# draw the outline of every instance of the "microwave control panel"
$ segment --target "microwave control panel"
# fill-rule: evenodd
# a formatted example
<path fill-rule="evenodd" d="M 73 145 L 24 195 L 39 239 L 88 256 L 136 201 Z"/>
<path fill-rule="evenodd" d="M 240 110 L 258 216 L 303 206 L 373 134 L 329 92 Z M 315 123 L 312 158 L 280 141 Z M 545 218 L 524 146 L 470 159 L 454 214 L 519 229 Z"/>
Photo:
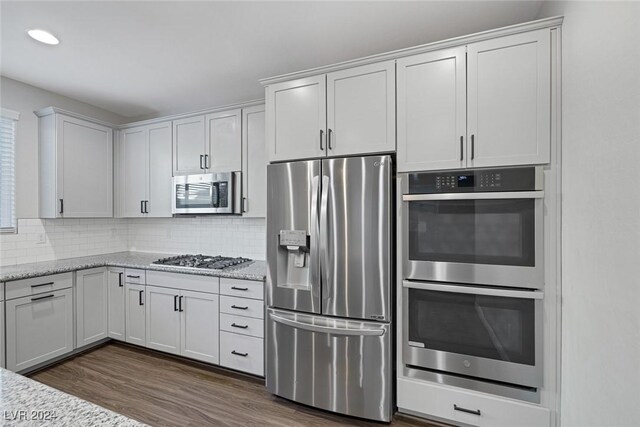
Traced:
<path fill-rule="evenodd" d="M 535 167 L 514 168 L 436 172 L 408 173 L 409 194 L 457 193 L 511 191 L 530 191 L 541 189 L 541 182 L 542 169 Z"/>

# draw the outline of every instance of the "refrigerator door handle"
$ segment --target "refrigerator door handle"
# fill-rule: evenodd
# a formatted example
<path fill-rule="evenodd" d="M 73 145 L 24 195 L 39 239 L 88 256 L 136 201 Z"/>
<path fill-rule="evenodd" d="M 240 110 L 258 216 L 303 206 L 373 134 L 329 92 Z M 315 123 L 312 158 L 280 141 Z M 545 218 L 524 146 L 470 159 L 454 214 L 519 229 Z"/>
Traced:
<path fill-rule="evenodd" d="M 322 175 L 322 191 L 320 205 L 320 270 L 323 294 L 321 298 L 325 299 L 329 294 L 328 290 L 329 280 L 329 264 L 330 260 L 328 255 L 329 245 L 328 203 L 329 182 L 330 181 L 328 176 Z"/>
<path fill-rule="evenodd" d="M 289 319 L 270 313 L 269 316 L 275 322 L 290 326 L 299 329 L 328 334 L 336 335 L 359 336 L 380 336 L 384 335 L 385 331 L 384 329 L 371 329 L 349 328 L 336 328 L 325 326 L 310 324 Z"/>
<path fill-rule="evenodd" d="M 312 286 L 312 293 L 314 296 L 318 295 L 320 284 L 319 255 L 319 232 L 318 201 L 320 180 L 320 176 L 314 176 L 312 180 L 312 193 L 310 215 L 310 235 L 311 245 L 309 257 L 310 257 L 310 263 Z"/>

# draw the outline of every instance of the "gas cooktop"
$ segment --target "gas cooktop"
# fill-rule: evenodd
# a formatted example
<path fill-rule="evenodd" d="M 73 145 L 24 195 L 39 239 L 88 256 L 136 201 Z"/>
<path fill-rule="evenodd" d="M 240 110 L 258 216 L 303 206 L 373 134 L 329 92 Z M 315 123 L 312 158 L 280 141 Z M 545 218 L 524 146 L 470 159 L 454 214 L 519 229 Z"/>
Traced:
<path fill-rule="evenodd" d="M 203 254 L 194 255 L 185 255 L 163 258 L 153 262 L 152 264 L 163 265 L 173 267 L 183 267 L 203 269 L 218 269 L 220 270 L 241 265 L 252 261 L 251 259 L 239 257 L 235 258 L 231 257 L 224 257 L 219 255 L 215 256 L 201 255 Z"/>

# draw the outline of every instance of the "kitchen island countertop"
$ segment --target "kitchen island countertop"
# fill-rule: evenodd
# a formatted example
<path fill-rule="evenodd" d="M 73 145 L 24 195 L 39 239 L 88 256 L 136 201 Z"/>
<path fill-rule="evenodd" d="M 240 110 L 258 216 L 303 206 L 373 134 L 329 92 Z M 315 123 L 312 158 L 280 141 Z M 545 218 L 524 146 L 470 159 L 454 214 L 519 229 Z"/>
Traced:
<path fill-rule="evenodd" d="M 143 424 L 94 404 L 7 370 L 0 368 L 0 425 L 6 426 L 21 425 L 37 426 L 41 425 L 64 426 L 145 426 Z"/>
<path fill-rule="evenodd" d="M 113 253 L 32 263 L 0 267 L 0 282 L 4 282 L 79 270 L 106 266 L 142 269 L 208 276 L 263 281 L 266 275 L 266 261 L 253 261 L 247 264 L 222 270 L 214 270 L 196 269 L 181 267 L 174 267 L 152 264 L 153 261 L 174 255 L 168 254 L 137 252 L 118 252 Z"/>

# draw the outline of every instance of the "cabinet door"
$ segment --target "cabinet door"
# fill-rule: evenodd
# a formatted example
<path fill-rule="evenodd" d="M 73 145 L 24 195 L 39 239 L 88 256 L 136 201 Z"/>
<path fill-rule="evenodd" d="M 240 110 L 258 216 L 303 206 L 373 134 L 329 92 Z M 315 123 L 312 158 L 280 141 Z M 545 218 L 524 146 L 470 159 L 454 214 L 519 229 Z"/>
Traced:
<path fill-rule="evenodd" d="M 172 211 L 172 127 L 170 122 L 148 125 L 148 193 L 146 209 L 148 217 L 172 217 Z"/>
<path fill-rule="evenodd" d="M 147 347 L 170 353 L 180 354 L 180 315 L 178 307 L 178 300 L 180 292 L 176 289 L 147 286 L 146 289 L 147 297 L 146 324 L 147 338 L 146 343 Z"/>
<path fill-rule="evenodd" d="M 329 156 L 338 156 L 395 151 L 395 64 L 393 60 L 381 63 L 368 65 L 327 74 L 327 144 Z"/>
<path fill-rule="evenodd" d="M 4 302 L 0 301 L 0 368 L 6 368 L 5 361 L 5 331 L 4 318 L 5 320 L 4 311 Z"/>
<path fill-rule="evenodd" d="M 219 299 L 218 295 L 198 292 L 186 291 L 181 291 L 179 305 L 181 318 L 180 321 L 181 326 L 180 355 L 210 363 L 218 363 L 219 357 L 219 344 L 218 340 L 219 330 L 218 305 Z"/>
<path fill-rule="evenodd" d="M 79 348 L 97 341 L 108 337 L 108 287 L 107 272 L 105 267 L 85 270 L 80 270 L 76 272 L 76 347 Z"/>
<path fill-rule="evenodd" d="M 326 155 L 326 138 L 324 133 L 326 129 L 326 75 L 321 75 L 288 82 L 274 84 L 267 87 L 266 94 L 267 142 L 269 162 L 322 157 Z"/>
<path fill-rule="evenodd" d="M 66 289 L 45 293 L 41 295 L 31 296 L 6 301 L 6 339 L 7 369 L 18 372 L 47 361 L 70 352 L 74 349 L 73 312 L 73 291 L 71 287 Z"/>
<path fill-rule="evenodd" d="M 182 175 L 192 173 L 204 173 L 205 135 L 205 120 L 204 116 L 197 116 L 173 121 L 173 175 Z"/>
<path fill-rule="evenodd" d="M 108 277 L 108 337 L 118 340 L 125 341 L 125 290 L 124 269 L 120 268 L 110 268 L 107 273 Z"/>
<path fill-rule="evenodd" d="M 243 109 L 243 130 L 242 134 L 243 144 L 243 216 L 248 217 L 266 217 L 266 196 L 267 188 L 266 184 L 267 178 L 266 167 L 267 163 L 265 139 L 265 106 L 261 105 Z"/>
<path fill-rule="evenodd" d="M 205 162 L 205 168 L 214 172 L 219 172 L 240 171 L 242 167 L 241 117 L 241 110 L 237 109 L 229 111 L 209 114 L 206 117 L 206 126 L 207 148 Z"/>
<path fill-rule="evenodd" d="M 125 288 L 125 320 L 126 342 L 142 346 L 146 346 L 146 325 L 145 286 L 126 283 Z"/>
<path fill-rule="evenodd" d="M 142 202 L 147 199 L 147 190 L 149 183 L 148 175 L 149 165 L 147 133 L 147 128 L 143 126 L 141 127 L 131 128 L 122 130 L 120 134 L 119 159 L 119 182 L 120 212 L 119 216 L 124 217 L 140 217 L 144 216 L 144 211 Z"/>
<path fill-rule="evenodd" d="M 58 114 L 57 118 L 58 160 L 58 179 L 59 199 L 63 199 L 64 203 L 62 216 L 66 218 L 95 217 L 113 217 L 113 193 L 112 189 L 113 171 L 112 155 L 113 151 L 113 129 L 92 123 Z"/>
<path fill-rule="evenodd" d="M 466 121 L 466 79 L 465 46 L 398 59 L 397 64 L 397 124 L 398 146 L 397 150 L 398 170 L 403 172 L 412 171 L 446 169 L 465 167 Z"/>
<path fill-rule="evenodd" d="M 478 167 L 546 163 L 550 162 L 550 55 L 550 33 L 548 29 L 509 36 L 468 45 L 468 133 L 472 143 L 468 166 Z"/>

